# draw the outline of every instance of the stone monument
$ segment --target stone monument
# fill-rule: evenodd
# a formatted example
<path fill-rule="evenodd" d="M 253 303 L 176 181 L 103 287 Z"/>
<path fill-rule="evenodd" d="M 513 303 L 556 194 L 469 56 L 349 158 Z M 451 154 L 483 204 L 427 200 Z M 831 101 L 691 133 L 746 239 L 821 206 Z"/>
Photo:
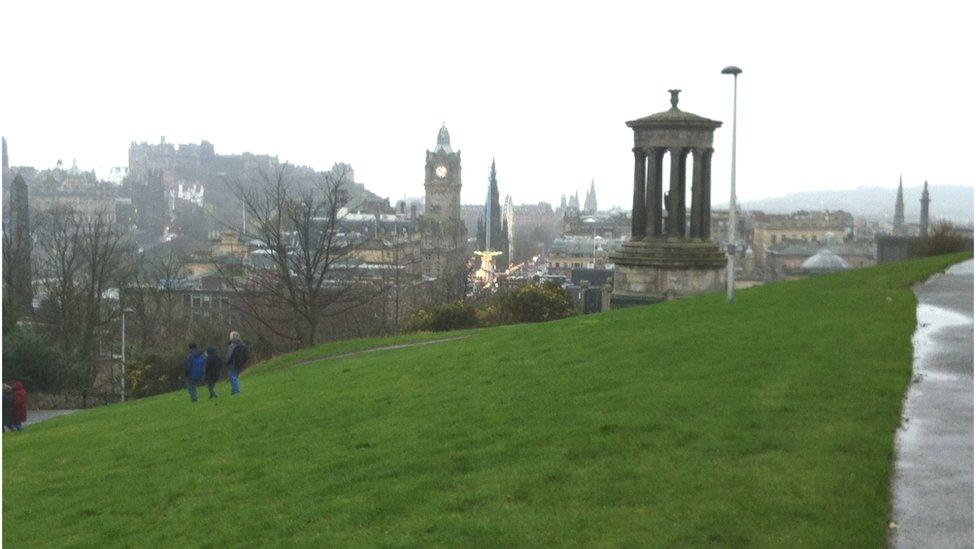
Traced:
<path fill-rule="evenodd" d="M 652 303 L 705 292 L 721 291 L 724 286 L 724 274 L 727 258 L 720 248 L 710 240 L 710 214 L 712 142 L 714 131 L 723 123 L 680 110 L 677 106 L 679 90 L 670 90 L 672 106 L 669 110 L 627 122 L 627 126 L 634 130 L 635 171 L 631 238 L 610 257 L 615 265 L 613 307 Z M 693 161 L 690 206 L 690 216 L 686 202 L 687 160 L 690 154 Z M 670 178 L 668 192 L 663 196 L 663 166 L 665 161 L 670 162 Z"/>

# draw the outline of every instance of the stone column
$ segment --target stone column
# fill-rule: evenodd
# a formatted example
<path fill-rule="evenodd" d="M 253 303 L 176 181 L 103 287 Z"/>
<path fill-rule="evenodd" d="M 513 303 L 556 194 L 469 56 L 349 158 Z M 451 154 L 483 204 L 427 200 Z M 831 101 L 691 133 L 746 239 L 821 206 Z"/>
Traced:
<path fill-rule="evenodd" d="M 643 237 L 644 229 L 646 221 L 645 204 L 645 178 L 646 174 L 645 167 L 646 154 L 642 149 L 635 147 L 633 150 L 635 157 L 635 164 L 634 187 L 632 218 L 632 239 L 639 239 Z"/>
<path fill-rule="evenodd" d="M 693 158 L 693 174 L 692 189 L 691 220 L 689 238 L 701 238 L 702 234 L 702 183 L 703 159 L 704 161 L 703 149 L 696 148 L 692 150 Z"/>
<path fill-rule="evenodd" d="M 646 206 L 647 223 L 644 235 L 652 237 L 661 236 L 662 218 L 662 184 L 661 180 L 662 172 L 662 153 L 660 149 L 652 148 L 646 150 L 648 160 L 647 173 Z"/>
<path fill-rule="evenodd" d="M 706 240 L 710 239 L 711 205 L 710 201 L 711 179 L 711 162 L 714 149 L 710 148 L 702 149 L 702 170 L 703 174 L 701 182 L 701 194 L 702 198 L 701 205 L 701 238 Z"/>
<path fill-rule="evenodd" d="M 670 203 L 669 236 L 685 237 L 685 171 L 684 166 L 685 150 L 679 147 L 673 147 L 668 150 L 671 157 L 671 166 L 669 195 Z"/>

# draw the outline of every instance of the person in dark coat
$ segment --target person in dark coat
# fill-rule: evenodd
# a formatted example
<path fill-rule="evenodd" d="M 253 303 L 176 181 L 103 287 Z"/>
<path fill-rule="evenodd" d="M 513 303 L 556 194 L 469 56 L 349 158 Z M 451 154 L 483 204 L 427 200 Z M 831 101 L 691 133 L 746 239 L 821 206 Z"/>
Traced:
<path fill-rule="evenodd" d="M 226 353 L 225 364 L 226 364 L 228 377 L 231 383 L 231 394 L 233 395 L 241 393 L 239 376 L 247 361 L 248 357 L 245 343 L 241 339 L 238 331 L 231 331 L 229 339 L 230 339 Z"/>
<path fill-rule="evenodd" d="M 2 419 L 4 431 L 9 430 L 13 431 L 14 413 L 14 395 L 11 385 L 3 384 L 2 401 Z"/>
<path fill-rule="evenodd" d="M 216 349 L 212 346 L 207 348 L 206 380 L 210 395 L 210 398 L 215 398 L 218 396 L 215 390 L 215 386 L 219 378 L 222 365 L 222 361 Z"/>
<path fill-rule="evenodd" d="M 22 425 L 27 419 L 27 392 L 21 382 L 15 382 L 12 387 L 14 398 L 14 407 L 13 428 L 19 431 L 22 430 Z"/>

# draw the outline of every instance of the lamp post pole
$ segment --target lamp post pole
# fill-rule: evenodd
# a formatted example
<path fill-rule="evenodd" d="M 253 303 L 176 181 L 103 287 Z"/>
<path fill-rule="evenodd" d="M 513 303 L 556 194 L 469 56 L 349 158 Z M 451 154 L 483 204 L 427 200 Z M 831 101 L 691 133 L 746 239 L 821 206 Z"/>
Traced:
<path fill-rule="evenodd" d="M 729 66 L 722 70 L 722 74 L 733 74 L 734 84 L 733 109 L 733 129 L 731 175 L 731 187 L 729 215 L 728 241 L 727 286 L 727 298 L 730 303 L 734 298 L 735 268 L 736 211 L 736 140 L 737 118 L 737 76 L 743 71 L 735 66 Z"/>
<path fill-rule="evenodd" d="M 125 403 L 126 395 L 126 373 L 125 369 L 126 363 L 126 315 L 135 311 L 129 307 L 122 310 L 122 344 L 121 357 L 122 367 L 121 390 L 121 401 Z"/>

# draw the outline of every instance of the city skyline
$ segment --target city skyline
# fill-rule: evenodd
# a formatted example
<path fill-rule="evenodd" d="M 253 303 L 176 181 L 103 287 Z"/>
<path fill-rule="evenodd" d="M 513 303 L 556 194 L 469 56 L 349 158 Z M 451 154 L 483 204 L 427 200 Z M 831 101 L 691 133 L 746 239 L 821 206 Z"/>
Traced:
<path fill-rule="evenodd" d="M 741 201 L 781 196 L 794 192 L 878 186 L 896 188 L 899 173 L 907 185 L 973 185 L 973 171 L 966 161 L 967 121 L 975 120 L 969 75 L 962 73 L 964 24 L 947 9 L 888 7 L 881 13 L 862 6 L 846 7 L 841 18 L 838 4 L 802 9 L 766 6 L 764 16 L 781 24 L 758 24 L 757 11 L 739 14 L 720 4 L 710 4 L 710 16 L 679 7 L 614 6 L 597 10 L 543 6 L 462 10 L 450 4 L 383 5 L 378 19 L 366 9 L 349 6 L 309 12 L 288 4 L 269 12 L 246 6 L 230 14 L 210 5 L 186 19 L 180 4 L 152 14 L 138 7 L 76 6 L 58 3 L 56 19 L 37 6 L 13 5 L 3 8 L 17 23 L 0 40 L 5 51 L 31 43 L 7 64 L 14 83 L 0 90 L 4 134 L 10 143 L 12 164 L 47 168 L 76 158 L 82 168 L 124 166 L 131 141 L 189 143 L 209 140 L 220 154 L 261 153 L 324 171 L 336 162 L 349 162 L 369 189 L 392 200 L 422 194 L 424 150 L 433 149 L 440 124 L 445 122 L 462 157 L 464 204 L 482 200 L 492 157 L 497 159 L 499 190 L 519 203 L 556 202 L 562 193 L 585 192 L 594 178 L 601 206 L 629 207 L 633 171 L 632 135 L 623 122 L 668 109 L 668 88 L 683 88 L 679 108 L 725 122 L 715 136 L 714 203 L 727 202 L 731 124 L 731 81 L 718 72 L 732 62 L 744 68 L 739 81 L 738 193 Z M 30 39 L 43 25 L 60 38 L 48 44 Z M 162 24 L 147 28 L 149 15 Z M 217 25 L 230 16 L 235 25 Z"/>

